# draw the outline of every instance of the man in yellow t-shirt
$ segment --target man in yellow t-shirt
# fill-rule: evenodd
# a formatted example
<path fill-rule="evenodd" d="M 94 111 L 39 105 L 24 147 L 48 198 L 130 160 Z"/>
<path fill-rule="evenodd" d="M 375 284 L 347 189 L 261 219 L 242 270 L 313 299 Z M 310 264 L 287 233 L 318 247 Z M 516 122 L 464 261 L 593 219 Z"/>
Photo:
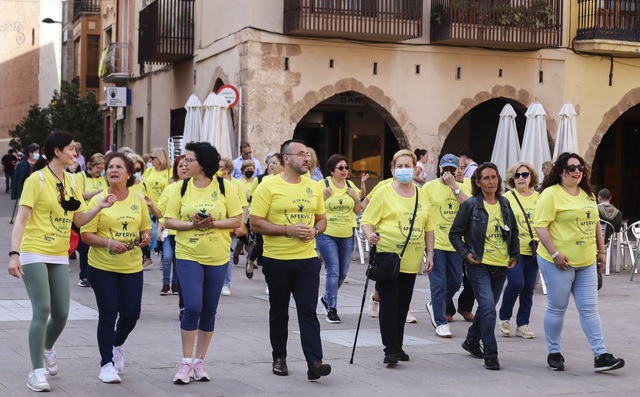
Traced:
<path fill-rule="evenodd" d="M 283 158 L 284 169 L 282 173 L 262 182 L 255 191 L 250 212 L 251 229 L 263 235 L 264 240 L 263 265 L 263 272 L 270 291 L 269 299 L 270 303 L 269 322 L 273 361 L 272 370 L 275 375 L 288 375 L 287 361 L 288 311 L 290 298 L 292 293 L 296 304 L 302 347 L 308 366 L 308 380 L 316 380 L 331 373 L 331 365 L 321 363 L 323 356 L 320 335 L 320 326 L 316 313 L 321 265 L 314 248 L 315 238 L 327 228 L 322 190 L 316 181 L 301 176 L 309 171 L 309 152 L 304 143 L 298 140 L 288 140 L 282 144 L 280 152 Z"/>

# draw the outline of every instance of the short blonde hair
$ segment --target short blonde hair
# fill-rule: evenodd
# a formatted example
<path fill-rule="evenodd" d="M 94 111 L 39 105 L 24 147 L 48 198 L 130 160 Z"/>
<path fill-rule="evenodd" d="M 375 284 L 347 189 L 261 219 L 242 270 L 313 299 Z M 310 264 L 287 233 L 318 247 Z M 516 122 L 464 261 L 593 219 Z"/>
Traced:
<path fill-rule="evenodd" d="M 506 182 L 511 189 L 515 188 L 515 174 L 517 170 L 521 167 L 525 167 L 529 170 L 530 174 L 530 181 L 529 186 L 530 188 L 534 187 L 538 185 L 538 175 L 532 165 L 526 162 L 518 162 L 507 170 L 506 175 Z"/>
<path fill-rule="evenodd" d="M 417 162 L 417 158 L 415 154 L 410 150 L 406 149 L 401 149 L 394 154 L 391 164 L 391 169 L 395 168 L 396 163 L 399 158 L 403 156 L 408 156 L 412 159 L 412 163 L 414 167 L 416 166 Z"/>
<path fill-rule="evenodd" d="M 86 165 L 87 169 L 90 169 L 98 165 L 104 165 L 105 163 L 105 157 L 103 154 L 99 153 L 94 153 L 96 154 L 92 155 L 89 161 Z"/>
<path fill-rule="evenodd" d="M 224 163 L 224 168 L 229 171 L 230 174 L 233 170 L 234 169 L 233 162 L 230 158 L 224 157 L 223 156 L 220 160 L 220 162 Z"/>
<path fill-rule="evenodd" d="M 307 149 L 311 157 L 309 160 L 309 170 L 312 171 L 318 166 L 318 158 L 315 150 L 309 146 L 307 146 Z"/>
<path fill-rule="evenodd" d="M 165 169 L 171 168 L 171 163 L 169 155 L 166 149 L 165 149 L 161 147 L 157 147 L 153 149 L 152 148 L 150 155 L 150 156 L 157 158 L 160 163 L 160 168 L 163 170 L 167 170 Z"/>
<path fill-rule="evenodd" d="M 251 160 L 244 160 L 241 166 L 241 171 L 243 171 L 247 168 L 253 166 L 255 170 L 255 165 L 253 161 Z"/>

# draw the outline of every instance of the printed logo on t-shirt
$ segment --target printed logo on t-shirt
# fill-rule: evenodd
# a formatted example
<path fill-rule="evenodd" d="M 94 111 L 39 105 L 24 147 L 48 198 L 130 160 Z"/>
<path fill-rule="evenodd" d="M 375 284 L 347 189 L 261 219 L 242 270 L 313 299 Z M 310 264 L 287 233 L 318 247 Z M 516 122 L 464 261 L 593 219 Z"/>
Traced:
<path fill-rule="evenodd" d="M 578 216 L 575 221 L 577 226 L 581 233 L 585 236 L 592 236 L 594 227 L 596 226 L 597 222 L 592 216 L 594 210 L 592 205 L 584 205 L 580 210 L 583 214 L 582 216 Z M 584 245 L 584 241 L 576 241 L 576 244 L 580 245 Z"/>
<path fill-rule="evenodd" d="M 286 208 L 284 211 L 284 215 L 287 220 L 290 224 L 300 224 L 311 225 L 314 219 L 313 213 L 305 213 L 304 210 L 306 205 L 312 203 L 307 199 L 300 198 L 292 201 L 292 207 L 296 207 L 297 211 L 291 214 Z"/>

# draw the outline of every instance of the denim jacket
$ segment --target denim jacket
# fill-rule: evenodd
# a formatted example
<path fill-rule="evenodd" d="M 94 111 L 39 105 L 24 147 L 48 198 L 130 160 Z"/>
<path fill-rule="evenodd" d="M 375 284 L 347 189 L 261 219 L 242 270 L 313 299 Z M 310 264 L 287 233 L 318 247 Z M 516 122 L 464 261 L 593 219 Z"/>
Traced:
<path fill-rule="evenodd" d="M 482 195 L 477 195 L 470 198 L 461 204 L 449 233 L 449 238 L 454 248 L 465 262 L 469 252 L 479 261 L 482 262 L 484 248 L 489 215 L 484 206 Z M 519 234 L 517 223 L 508 200 L 501 196 L 496 196 L 499 202 L 504 223 L 507 227 L 502 227 L 502 233 L 503 237 L 507 243 L 510 258 L 519 258 L 520 253 Z"/>

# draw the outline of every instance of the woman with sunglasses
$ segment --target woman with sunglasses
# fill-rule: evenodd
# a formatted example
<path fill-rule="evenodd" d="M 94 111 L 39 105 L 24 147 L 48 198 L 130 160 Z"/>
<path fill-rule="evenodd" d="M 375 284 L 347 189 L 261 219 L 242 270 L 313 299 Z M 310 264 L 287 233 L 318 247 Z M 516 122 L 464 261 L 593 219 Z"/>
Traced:
<path fill-rule="evenodd" d="M 111 206 L 115 201 L 115 196 L 107 195 L 100 200 L 95 207 L 85 212 L 86 207 L 76 180 L 71 174 L 64 172 L 64 168 L 72 163 L 76 156 L 75 145 L 72 134 L 64 132 L 54 132 L 47 137 L 45 149 L 46 159 L 41 157 L 36 164 L 33 172 L 25 182 L 11 238 L 11 247 L 8 273 L 17 278 L 22 277 L 32 306 L 32 319 L 29 330 L 29 346 L 32 368 L 28 380 L 27 387 L 35 391 L 50 391 L 50 386 L 47 380 L 47 374 L 53 376 L 59 372 L 54 345 L 64 328 L 68 317 L 70 304 L 69 255 L 70 234 L 72 222 L 79 226 L 83 226 L 104 208 Z"/>
<path fill-rule="evenodd" d="M 326 274 L 325 293 L 319 299 L 327 316 L 326 321 L 330 323 L 341 323 L 337 310 L 338 291 L 348 274 L 354 242 L 354 229 L 357 225 L 355 215 L 360 213 L 362 207 L 359 198 L 360 191 L 347 179 L 349 168 L 346 157 L 335 153 L 327 160 L 327 169 L 331 176 L 319 181 L 324 196 L 327 224 L 325 232 L 316 238 L 316 244 L 318 251 L 322 257 L 325 265 Z"/>
<path fill-rule="evenodd" d="M 535 335 L 529 326 L 530 315 L 532 307 L 534 290 L 537 279 L 538 267 L 533 251 L 532 244 L 537 244 L 538 239 L 533 227 L 534 213 L 539 194 L 534 188 L 538 185 L 538 175 L 530 163 L 520 162 L 508 169 L 506 177 L 508 186 L 512 189 L 503 196 L 509 201 L 519 229 L 520 257 L 516 265 L 507 274 L 507 284 L 504 289 L 501 306 L 499 310 L 499 330 L 502 335 L 507 337 L 511 336 L 510 321 L 516 300 L 519 300 L 519 307 L 516 317 L 516 336 L 528 339 L 533 339 Z"/>
<path fill-rule="evenodd" d="M 541 244 L 538 250 L 537 261 L 547 287 L 547 306 L 544 319 L 544 327 L 548 351 L 547 364 L 554 370 L 562 371 L 565 367 L 560 345 L 562 329 L 570 295 L 573 296 L 579 314 L 581 326 L 593 353 L 595 372 L 601 372 L 622 368 L 625 363 L 623 359 L 615 357 L 606 351 L 600 316 L 597 309 L 597 267 L 604 268 L 606 261 L 604 237 L 599 222 L 597 203 L 589 183 L 590 175 L 589 170 L 584 161 L 578 154 L 565 152 L 560 155 L 553 165 L 549 175 L 543 180 L 540 196 L 536 205 L 534 225 Z"/>
<path fill-rule="evenodd" d="M 103 211 L 80 229 L 82 240 L 90 246 L 88 276 L 95 295 L 99 314 L 97 330 L 97 339 L 101 358 L 99 379 L 106 383 L 121 383 L 119 374 L 124 368 L 124 352 L 123 345 L 135 326 L 140 315 L 143 285 L 142 253 L 140 249 L 151 242 L 151 224 L 147 206 L 142 196 L 129 190 L 135 179 L 133 162 L 123 153 L 113 152 L 106 156 L 106 176 L 109 187 L 90 201 L 89 208 L 95 206 L 107 195 L 115 196 L 116 201 L 110 208 Z"/>

